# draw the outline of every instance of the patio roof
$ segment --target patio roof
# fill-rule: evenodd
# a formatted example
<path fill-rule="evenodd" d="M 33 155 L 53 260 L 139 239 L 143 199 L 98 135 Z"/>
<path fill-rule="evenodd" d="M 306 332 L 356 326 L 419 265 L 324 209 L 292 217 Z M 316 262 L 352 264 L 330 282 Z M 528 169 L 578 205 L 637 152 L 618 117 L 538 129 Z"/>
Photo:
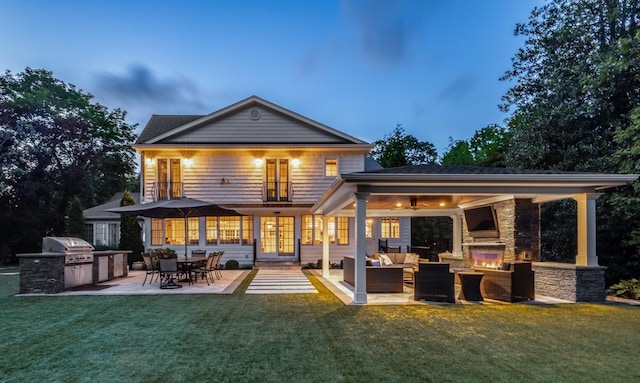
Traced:
<path fill-rule="evenodd" d="M 625 185 L 636 180 L 639 175 L 631 174 L 611 174 L 512 169 L 463 166 L 418 165 L 358 172 L 340 175 L 328 190 L 312 208 L 312 213 L 328 215 L 354 215 L 353 198 L 356 193 L 367 193 L 367 215 L 425 216 L 448 215 L 459 209 L 493 202 L 506 198 L 530 198 L 537 203 L 570 198 L 576 194 L 593 193 L 609 188 Z"/>

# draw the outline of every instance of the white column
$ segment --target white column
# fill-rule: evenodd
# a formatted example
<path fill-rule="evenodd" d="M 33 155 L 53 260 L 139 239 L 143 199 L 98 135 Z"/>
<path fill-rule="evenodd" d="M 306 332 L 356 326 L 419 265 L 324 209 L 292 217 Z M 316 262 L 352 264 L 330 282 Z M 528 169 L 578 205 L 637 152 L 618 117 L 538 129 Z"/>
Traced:
<path fill-rule="evenodd" d="M 452 253 L 453 257 L 461 259 L 463 258 L 462 245 L 462 215 L 452 215 L 451 217 L 453 221 L 453 246 Z"/>
<path fill-rule="evenodd" d="M 330 262 L 329 245 L 329 220 L 334 218 L 333 217 L 323 216 L 323 233 L 322 238 L 323 236 L 322 249 L 323 254 L 322 261 L 322 273 L 323 277 L 328 278 L 329 276 L 329 266 Z"/>
<path fill-rule="evenodd" d="M 598 266 L 598 260 L 596 250 L 596 201 L 603 193 L 585 193 L 573 196 L 573 199 L 577 201 L 577 248 L 576 265 L 585 266 Z"/>
<path fill-rule="evenodd" d="M 369 195 L 369 193 L 355 193 L 356 202 L 355 207 L 355 236 L 356 244 L 355 267 L 355 273 L 354 277 L 355 281 L 354 292 L 354 298 L 353 303 L 358 304 L 367 304 L 366 281 L 366 203 L 366 199 Z"/>

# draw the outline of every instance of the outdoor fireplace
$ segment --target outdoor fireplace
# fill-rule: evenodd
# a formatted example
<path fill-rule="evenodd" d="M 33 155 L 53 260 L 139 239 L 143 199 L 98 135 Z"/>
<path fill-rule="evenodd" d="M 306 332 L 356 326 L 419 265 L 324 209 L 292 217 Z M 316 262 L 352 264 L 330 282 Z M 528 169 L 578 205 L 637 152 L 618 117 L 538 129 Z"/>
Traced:
<path fill-rule="evenodd" d="M 499 251 L 472 251 L 473 267 L 477 267 L 492 268 L 497 269 L 502 265 L 503 261 L 503 252 Z"/>

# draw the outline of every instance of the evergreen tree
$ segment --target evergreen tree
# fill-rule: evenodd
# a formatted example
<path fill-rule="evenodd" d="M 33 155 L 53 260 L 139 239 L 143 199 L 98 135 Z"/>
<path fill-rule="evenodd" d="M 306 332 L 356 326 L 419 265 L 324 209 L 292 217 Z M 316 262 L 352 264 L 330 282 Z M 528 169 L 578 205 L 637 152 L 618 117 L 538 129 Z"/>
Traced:
<path fill-rule="evenodd" d="M 128 257 L 129 264 L 138 261 L 143 261 L 141 254 L 144 250 L 141 234 L 142 233 L 138 218 L 134 216 L 122 215 L 121 217 L 119 250 L 131 250 L 132 252 Z M 128 190 L 125 190 L 119 206 L 124 206 L 135 205 L 135 201 Z"/>

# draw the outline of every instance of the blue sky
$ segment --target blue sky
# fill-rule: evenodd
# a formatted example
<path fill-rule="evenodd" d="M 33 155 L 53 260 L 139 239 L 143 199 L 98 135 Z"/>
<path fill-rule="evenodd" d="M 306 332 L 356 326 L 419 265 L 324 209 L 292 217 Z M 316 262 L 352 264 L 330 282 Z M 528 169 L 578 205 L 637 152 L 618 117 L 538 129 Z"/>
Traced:
<path fill-rule="evenodd" d="M 94 95 L 95 100 L 113 109 L 118 107 L 128 112 L 127 121 L 143 127 L 152 114 L 207 114 L 250 96 L 255 95 L 369 142 L 382 138 L 401 123 L 407 133 L 421 140 L 433 142 L 441 155 L 450 139 L 469 139 L 475 131 L 493 123 L 503 124 L 506 116 L 497 106 L 510 84 L 498 80 L 511 66 L 511 59 L 524 42 L 512 34 L 516 24 L 526 22 L 532 9 L 543 4 L 543 0 L 416 0 L 228 1 L 96 0 L 92 1 L 0 0 L 0 70 L 18 72 L 28 67 L 49 69 L 58 78 Z"/>

